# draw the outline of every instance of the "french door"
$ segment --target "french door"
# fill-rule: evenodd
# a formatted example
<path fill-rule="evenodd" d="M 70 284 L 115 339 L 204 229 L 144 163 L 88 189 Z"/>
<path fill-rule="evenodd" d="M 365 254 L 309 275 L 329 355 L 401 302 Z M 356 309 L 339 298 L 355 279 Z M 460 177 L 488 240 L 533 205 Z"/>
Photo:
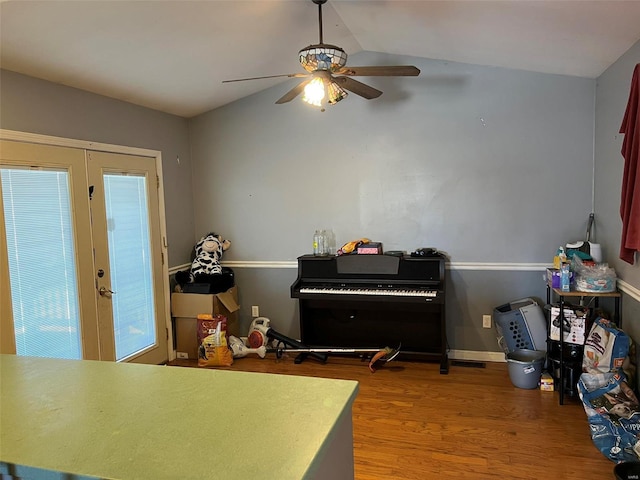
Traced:
<path fill-rule="evenodd" d="M 3 140 L 0 144 L 0 240 L 0 277 L 2 281 L 0 315 L 0 351 L 21 355 L 160 363 L 168 359 L 164 238 L 162 234 L 159 183 L 155 157 L 151 157 Z"/>

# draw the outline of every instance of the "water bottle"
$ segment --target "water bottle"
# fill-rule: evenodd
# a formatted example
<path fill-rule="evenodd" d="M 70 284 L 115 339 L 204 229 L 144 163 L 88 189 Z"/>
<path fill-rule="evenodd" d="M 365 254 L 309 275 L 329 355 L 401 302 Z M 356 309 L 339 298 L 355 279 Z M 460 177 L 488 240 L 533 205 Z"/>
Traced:
<path fill-rule="evenodd" d="M 562 264 L 561 269 L 561 290 L 564 292 L 569 292 L 570 290 L 570 269 L 568 264 Z"/>
<path fill-rule="evenodd" d="M 321 230 L 316 230 L 313 237 L 313 254 L 316 255 L 321 255 L 321 248 L 323 243 L 322 239 L 322 235 L 320 231 Z"/>
<path fill-rule="evenodd" d="M 320 255 L 325 257 L 328 253 L 328 238 L 327 231 L 323 229 L 320 232 L 319 254 Z"/>
<path fill-rule="evenodd" d="M 336 244 L 335 235 L 332 229 L 327 229 L 329 230 L 325 230 L 325 244 L 326 254 L 329 255 L 335 255 L 336 251 Z"/>

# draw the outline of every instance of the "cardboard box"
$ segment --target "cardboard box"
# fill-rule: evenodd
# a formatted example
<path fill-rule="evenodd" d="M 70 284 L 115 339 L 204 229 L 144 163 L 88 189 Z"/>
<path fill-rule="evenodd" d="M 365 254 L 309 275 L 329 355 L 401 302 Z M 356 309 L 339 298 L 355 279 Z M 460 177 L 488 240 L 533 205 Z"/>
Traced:
<path fill-rule="evenodd" d="M 581 345 L 584 344 L 586 337 L 587 310 L 573 309 L 566 306 L 562 310 L 567 323 L 564 332 L 564 342 Z M 551 317 L 550 340 L 560 341 L 560 333 L 559 307 L 551 306 Z"/>
<path fill-rule="evenodd" d="M 237 291 L 237 285 L 224 292 L 216 294 L 172 293 L 171 298 L 171 312 L 175 322 L 176 350 L 179 358 L 197 359 L 197 314 L 220 314 L 227 317 L 227 334 L 239 336 L 239 309 Z"/>

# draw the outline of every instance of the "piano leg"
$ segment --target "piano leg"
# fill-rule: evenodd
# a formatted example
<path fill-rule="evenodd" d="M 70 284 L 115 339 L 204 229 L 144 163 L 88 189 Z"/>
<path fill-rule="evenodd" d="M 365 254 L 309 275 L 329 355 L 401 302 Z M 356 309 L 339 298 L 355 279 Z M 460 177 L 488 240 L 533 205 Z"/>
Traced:
<path fill-rule="evenodd" d="M 442 355 L 440 366 L 440 374 L 448 374 L 449 370 L 449 365 L 448 356 L 445 351 Z"/>

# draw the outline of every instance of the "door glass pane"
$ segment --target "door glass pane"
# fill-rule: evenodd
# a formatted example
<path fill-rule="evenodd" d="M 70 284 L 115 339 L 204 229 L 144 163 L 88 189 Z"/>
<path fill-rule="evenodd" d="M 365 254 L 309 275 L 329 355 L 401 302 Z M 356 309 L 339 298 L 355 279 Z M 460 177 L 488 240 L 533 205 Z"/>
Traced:
<path fill-rule="evenodd" d="M 80 339 L 78 291 L 68 172 L 64 170 L 43 169 L 37 170 L 9 167 L 0 168 L 2 188 L 15 334 L 17 355 L 78 359 L 82 358 Z"/>
<path fill-rule="evenodd" d="M 104 178 L 106 212 L 107 220 L 109 258 L 111 278 L 113 315 L 116 352 L 116 360 L 121 360 L 156 343 L 155 317 L 148 210 L 146 177 L 142 176 L 111 174 L 104 174 Z"/>

